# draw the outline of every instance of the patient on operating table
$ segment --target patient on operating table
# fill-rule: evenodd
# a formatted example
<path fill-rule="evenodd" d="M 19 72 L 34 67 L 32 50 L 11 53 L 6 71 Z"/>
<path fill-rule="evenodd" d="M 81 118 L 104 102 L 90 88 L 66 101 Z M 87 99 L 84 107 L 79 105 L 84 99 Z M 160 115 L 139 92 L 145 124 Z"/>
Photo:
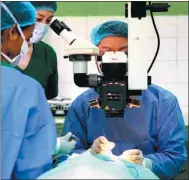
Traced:
<path fill-rule="evenodd" d="M 124 154 L 120 156 L 113 155 L 111 150 L 114 148 L 114 143 L 110 142 L 104 137 L 100 137 L 100 138 L 96 140 L 92 147 L 87 151 L 81 154 L 74 154 L 66 160 L 61 163 L 55 168 L 46 173 L 37 179 L 158 179 L 158 177 L 150 170 L 134 163 L 132 163 L 135 156 L 128 150 L 128 154 Z M 132 154 L 131 156 L 128 155 Z"/>

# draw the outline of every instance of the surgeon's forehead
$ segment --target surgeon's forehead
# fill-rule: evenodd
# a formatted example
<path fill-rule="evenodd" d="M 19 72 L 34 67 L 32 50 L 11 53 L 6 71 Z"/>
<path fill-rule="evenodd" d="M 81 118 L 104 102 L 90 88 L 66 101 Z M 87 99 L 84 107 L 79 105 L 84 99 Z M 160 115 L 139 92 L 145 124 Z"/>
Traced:
<path fill-rule="evenodd" d="M 128 39 L 124 37 L 111 36 L 107 36 L 109 37 L 105 37 L 99 44 L 98 47 L 101 48 L 115 48 L 119 49 L 126 48 L 128 45 Z"/>
<path fill-rule="evenodd" d="M 37 10 L 37 16 L 43 17 L 47 17 L 52 18 L 54 15 L 54 13 L 48 10 Z"/>

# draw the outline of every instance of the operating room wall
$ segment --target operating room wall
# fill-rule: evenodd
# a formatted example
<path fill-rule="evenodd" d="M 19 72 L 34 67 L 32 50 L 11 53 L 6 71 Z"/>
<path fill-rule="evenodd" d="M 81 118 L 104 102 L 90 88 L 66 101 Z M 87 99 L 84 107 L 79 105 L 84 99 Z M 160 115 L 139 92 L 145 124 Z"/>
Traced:
<path fill-rule="evenodd" d="M 152 78 L 154 83 L 170 91 L 177 96 L 185 119 L 185 123 L 188 124 L 188 16 L 156 16 L 155 19 L 160 36 L 161 40 L 161 44 L 159 53 L 156 61 L 151 71 Z M 87 88 L 80 88 L 76 86 L 73 81 L 73 76 L 72 63 L 68 59 L 64 59 L 63 56 L 66 55 L 65 49 L 69 47 L 62 39 L 50 30 L 44 41 L 50 44 L 55 50 L 57 54 L 58 60 L 59 82 L 59 96 L 73 99 Z M 54 17 L 64 21 L 64 22 L 68 24 L 74 33 L 79 37 L 89 38 L 90 31 L 94 26 L 107 20 L 116 20 L 114 19 L 125 21 L 124 16 L 110 17 Z M 150 17 L 148 19 L 148 28 L 149 34 L 148 41 L 146 42 L 148 57 L 148 66 L 153 58 L 156 50 L 157 44 L 157 40 L 156 36 Z M 93 73 L 97 72 L 96 66 L 92 60 L 89 64 L 89 72 Z"/>

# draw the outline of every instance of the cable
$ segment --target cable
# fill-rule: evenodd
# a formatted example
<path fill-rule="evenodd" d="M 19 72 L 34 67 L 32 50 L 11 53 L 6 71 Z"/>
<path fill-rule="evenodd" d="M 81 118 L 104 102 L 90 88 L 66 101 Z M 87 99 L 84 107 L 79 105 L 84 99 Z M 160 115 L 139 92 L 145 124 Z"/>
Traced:
<path fill-rule="evenodd" d="M 147 72 L 148 73 L 149 73 L 153 65 L 154 64 L 159 51 L 160 45 L 160 39 L 159 35 L 155 22 L 153 15 L 153 13 L 151 9 L 151 1 L 149 1 L 150 13 L 153 25 L 157 36 L 158 43 L 156 52 L 152 62 Z"/>
<path fill-rule="evenodd" d="M 51 169 L 55 168 L 58 164 L 64 161 L 64 160 L 59 159 L 59 158 L 64 157 L 67 159 L 69 157 L 71 157 L 69 155 L 61 154 L 57 155 L 55 155 L 52 160 L 54 162 L 51 168 Z"/>

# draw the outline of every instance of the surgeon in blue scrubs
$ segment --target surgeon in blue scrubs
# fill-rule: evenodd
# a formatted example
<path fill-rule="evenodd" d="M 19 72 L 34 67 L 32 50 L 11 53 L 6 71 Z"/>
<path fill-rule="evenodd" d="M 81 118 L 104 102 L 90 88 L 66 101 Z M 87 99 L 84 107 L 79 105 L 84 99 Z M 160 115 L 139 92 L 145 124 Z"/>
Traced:
<path fill-rule="evenodd" d="M 156 85 L 152 84 L 141 94 L 142 96 L 135 97 L 142 102 L 140 109 L 135 107 L 124 109 L 124 118 L 106 118 L 104 110 L 97 108 L 89 108 L 88 102 L 98 95 L 93 89 L 90 89 L 78 96 L 72 104 L 70 109 L 66 118 L 63 132 L 65 133 L 70 131 L 76 135 L 80 140 L 76 146 L 75 153 L 81 153 L 91 148 L 91 152 L 96 153 L 102 153 L 108 150 L 112 150 L 112 153 L 147 168 L 151 169 L 160 179 L 172 179 L 178 175 L 183 165 L 187 158 L 186 147 L 185 148 L 186 132 L 183 117 L 177 98 L 170 92 Z M 98 45 L 101 54 L 108 51 L 121 51 L 128 52 L 128 26 L 125 22 L 117 21 L 109 21 L 95 27 L 91 33 L 91 40 L 97 47 Z"/>
<path fill-rule="evenodd" d="M 52 156 L 55 151 L 56 145 L 56 129 L 54 121 L 42 87 L 37 81 L 22 73 L 15 68 L 28 50 L 28 42 L 32 36 L 36 19 L 36 9 L 28 2 L 15 2 L 0 2 L 1 6 L 1 179 L 35 179 L 52 167 Z"/>

